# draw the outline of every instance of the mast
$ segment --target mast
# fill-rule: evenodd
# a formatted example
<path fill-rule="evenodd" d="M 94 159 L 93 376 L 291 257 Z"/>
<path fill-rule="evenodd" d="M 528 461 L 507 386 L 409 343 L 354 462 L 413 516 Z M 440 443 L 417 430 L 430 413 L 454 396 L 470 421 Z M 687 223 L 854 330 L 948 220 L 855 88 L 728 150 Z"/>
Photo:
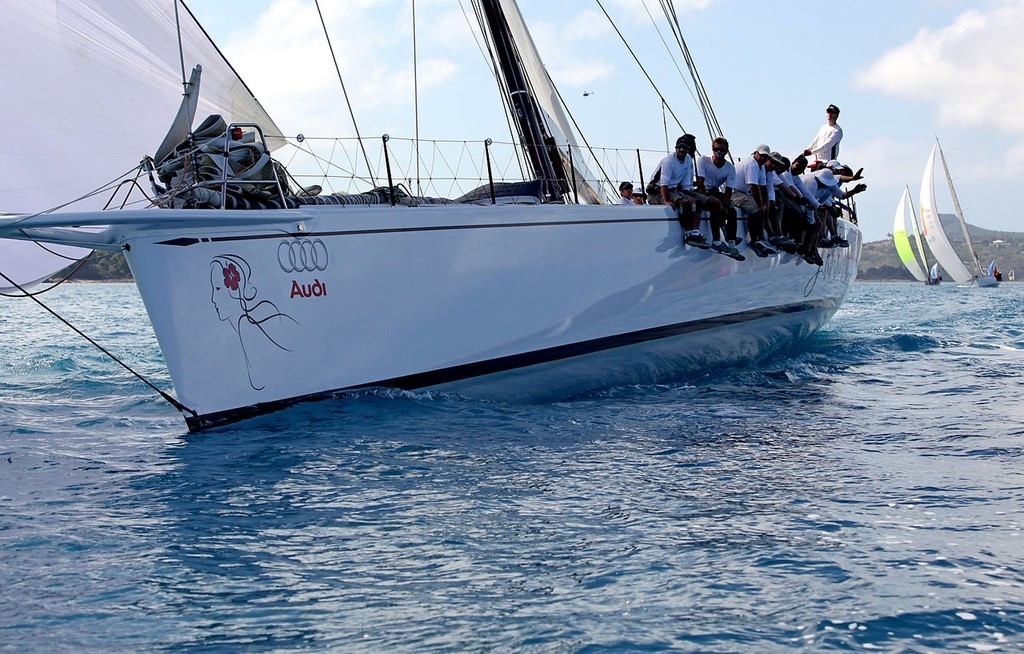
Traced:
<path fill-rule="evenodd" d="M 978 276 L 983 276 L 983 272 L 978 258 L 974 250 L 967 226 L 955 189 L 941 146 L 936 137 L 936 143 L 938 147 L 941 161 L 954 206 L 955 211 L 962 229 L 969 252 L 974 263 Z"/>
<path fill-rule="evenodd" d="M 506 17 L 499 0 L 478 0 L 487 30 L 490 35 L 504 89 L 511 107 L 522 147 L 527 156 L 534 178 L 543 181 L 545 196 L 552 201 L 561 201 L 568 184 L 560 158 L 553 157 L 547 145 L 554 142 L 548 133 L 522 66 L 518 50 L 512 38 Z"/>

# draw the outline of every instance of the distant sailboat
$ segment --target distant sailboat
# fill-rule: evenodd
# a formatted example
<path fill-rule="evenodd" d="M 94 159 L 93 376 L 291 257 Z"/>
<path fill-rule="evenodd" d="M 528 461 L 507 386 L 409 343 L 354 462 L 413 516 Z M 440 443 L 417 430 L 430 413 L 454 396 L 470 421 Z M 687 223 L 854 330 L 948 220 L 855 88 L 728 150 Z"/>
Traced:
<path fill-rule="evenodd" d="M 896 211 L 894 219 L 893 234 L 894 244 L 901 261 L 907 269 L 917 280 L 930 285 L 938 284 L 939 280 L 937 264 L 932 267 L 931 273 L 926 273 L 927 263 L 927 257 L 921 237 L 921 230 L 918 225 L 918 219 L 911 200 L 909 188 L 905 188 Z M 909 239 L 907 228 L 908 217 L 917 246 L 917 254 L 914 250 Z"/>
<path fill-rule="evenodd" d="M 928 285 L 938 285 L 942 279 L 941 274 L 939 271 L 939 263 L 934 263 L 929 273 L 928 278 L 924 281 Z"/>
<path fill-rule="evenodd" d="M 922 180 L 919 206 L 924 234 L 930 250 L 946 272 L 958 283 L 976 282 L 979 287 L 994 286 L 998 284 L 997 280 L 983 269 L 973 247 L 968 230 L 944 156 L 937 141 L 926 166 Z M 958 220 L 961 226 L 975 272 L 970 271 L 951 245 L 943 229 L 936 207 L 934 188 L 934 169 L 936 154 L 939 154 Z"/>

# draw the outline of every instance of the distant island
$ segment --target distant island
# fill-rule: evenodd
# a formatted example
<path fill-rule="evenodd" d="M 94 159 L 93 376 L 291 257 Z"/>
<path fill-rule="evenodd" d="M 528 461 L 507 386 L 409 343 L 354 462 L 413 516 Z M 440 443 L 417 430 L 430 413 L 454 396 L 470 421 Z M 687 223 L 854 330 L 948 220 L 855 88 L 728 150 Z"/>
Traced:
<path fill-rule="evenodd" d="M 996 267 L 1005 275 L 1012 270 L 1016 271 L 1020 278 L 1024 278 L 1024 233 L 995 231 L 968 224 L 968 228 L 975 251 L 982 265 L 987 267 L 992 260 L 996 260 Z M 889 239 L 864 243 L 858 271 L 858 280 L 873 281 L 915 281 L 899 259 L 890 235 Z M 957 253 L 964 259 L 969 256 L 958 220 L 954 214 L 940 214 L 944 231 Z M 928 265 L 935 263 L 934 257 L 928 251 Z M 968 265 L 968 269 L 973 269 L 973 265 Z M 950 279 L 943 270 L 946 279 Z"/>
<path fill-rule="evenodd" d="M 1024 233 L 995 231 L 969 225 L 971 238 L 983 266 L 995 259 L 999 270 L 1005 273 L 1015 269 L 1024 281 Z M 899 260 L 890 236 L 887 240 L 864 243 L 858 271 L 858 280 L 875 281 L 915 281 Z M 72 281 L 131 282 L 133 278 L 123 256 L 118 252 L 102 252 L 96 251 L 72 277 Z M 962 256 L 966 256 L 966 248 L 955 214 L 941 214 L 943 226 L 952 244 Z M 68 272 L 63 270 L 54 279 L 62 279 Z M 934 263 L 934 258 L 929 254 L 929 264 Z"/>

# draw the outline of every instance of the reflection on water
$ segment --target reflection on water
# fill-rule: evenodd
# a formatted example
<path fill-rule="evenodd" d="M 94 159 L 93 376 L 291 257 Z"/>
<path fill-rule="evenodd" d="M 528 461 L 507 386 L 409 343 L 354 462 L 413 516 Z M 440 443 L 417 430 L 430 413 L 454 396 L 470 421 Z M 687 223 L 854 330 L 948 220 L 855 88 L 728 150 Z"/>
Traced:
<path fill-rule="evenodd" d="M 910 285 L 860 284 L 834 323 L 804 345 L 755 366 L 715 370 L 671 384 L 613 389 L 568 402 L 520 407 L 431 394 L 368 392 L 301 406 L 238 425 L 186 437 L 180 417 L 98 357 L 25 313 L 54 344 L 42 350 L 26 340 L 11 342 L 9 317 L 0 326 L 14 348 L 0 351 L 0 429 L 7 434 L 0 457 L 2 649 L 35 650 L 282 650 L 299 649 L 540 651 L 597 650 L 771 651 L 805 645 L 817 650 L 1012 650 L 1022 645 L 1021 413 L 1002 390 L 1024 377 L 1017 294 L 983 299 L 950 286 L 931 296 Z M 126 326 L 129 302 L 112 314 L 126 352 L 159 379 L 161 369 L 149 335 Z M 77 299 L 82 319 L 100 322 L 112 292 L 100 287 Z"/>

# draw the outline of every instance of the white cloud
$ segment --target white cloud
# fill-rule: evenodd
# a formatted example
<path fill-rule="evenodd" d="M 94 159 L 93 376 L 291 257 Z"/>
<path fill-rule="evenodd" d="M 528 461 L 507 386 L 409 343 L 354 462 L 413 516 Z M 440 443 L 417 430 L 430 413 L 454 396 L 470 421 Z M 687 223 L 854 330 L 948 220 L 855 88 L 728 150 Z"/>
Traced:
<path fill-rule="evenodd" d="M 934 103 L 942 124 L 975 127 L 993 127 L 1005 133 L 1024 133 L 1024 125 L 1014 108 L 1020 106 L 1024 100 L 1024 87 L 1020 83 L 1020 72 L 1024 67 L 1024 42 L 1019 38 L 1024 29 L 1024 3 L 1013 2 L 987 12 L 972 10 L 960 15 L 950 26 L 937 30 L 921 30 L 912 41 L 890 51 L 857 75 L 856 81 L 861 87 L 877 89 L 908 99 Z"/>
<path fill-rule="evenodd" d="M 303 131 L 308 135 L 351 133 L 351 124 L 344 97 L 315 5 L 307 0 L 275 0 L 259 18 L 252 30 L 235 34 L 223 45 L 227 55 L 256 94 L 286 132 Z M 393 11 L 381 11 L 381 3 L 374 0 L 348 0 L 322 6 L 335 56 L 357 116 L 383 107 L 412 105 L 413 83 L 411 17 L 406 3 L 392 3 Z M 420 58 L 418 68 L 421 93 L 450 79 L 457 74 L 460 66 L 445 57 Z M 439 31 L 430 16 L 418 15 L 418 38 L 424 41 L 441 34 L 450 40 L 452 30 Z"/>

